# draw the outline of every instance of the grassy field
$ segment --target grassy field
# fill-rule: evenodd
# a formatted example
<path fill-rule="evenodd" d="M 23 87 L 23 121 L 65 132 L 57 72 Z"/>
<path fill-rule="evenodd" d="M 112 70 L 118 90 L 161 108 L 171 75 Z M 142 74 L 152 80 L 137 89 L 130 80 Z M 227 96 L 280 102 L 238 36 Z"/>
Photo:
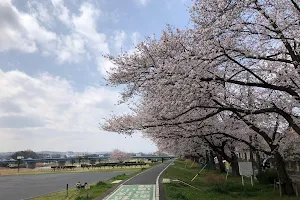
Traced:
<path fill-rule="evenodd" d="M 115 186 L 115 184 L 110 183 L 116 180 L 124 180 L 129 178 L 139 173 L 145 169 L 135 169 L 138 170 L 134 173 L 129 175 L 119 175 L 109 180 L 105 181 L 101 181 L 90 185 L 90 189 L 88 191 L 88 199 L 87 197 L 87 191 L 84 189 L 78 190 L 75 188 L 69 189 L 68 196 L 66 196 L 66 190 L 63 190 L 58 192 L 35 198 L 32 200 L 84 200 L 89 199 L 90 200 L 95 199 L 102 195 L 105 192 Z"/>
<path fill-rule="evenodd" d="M 199 176 L 191 183 L 191 179 L 199 172 L 200 168 L 197 164 L 191 167 L 192 163 L 190 162 L 178 160 L 174 162 L 174 165 L 170 166 L 164 175 L 164 178 L 179 179 L 199 189 L 199 190 L 184 185 L 180 183 L 165 183 L 164 188 L 166 195 L 166 200 L 295 200 L 300 198 L 292 197 L 280 197 L 278 191 L 274 192 L 273 189 L 273 185 L 262 185 L 255 181 L 253 186 L 251 186 L 249 178 L 245 178 L 245 186 L 242 186 L 240 177 L 234 177 L 229 175 L 227 182 L 225 179 L 226 174 L 222 174 L 212 170 L 203 170 Z"/>
<path fill-rule="evenodd" d="M 121 171 L 127 171 L 140 169 L 141 167 L 121 167 L 115 168 L 110 167 L 90 169 L 84 168 L 86 169 L 80 168 L 82 167 L 78 167 L 74 169 L 76 170 L 68 170 L 70 169 L 62 170 L 57 170 L 53 171 L 52 169 L 40 169 L 38 168 L 34 169 L 20 168 L 19 174 L 17 169 L 1 168 L 0 169 L 0 176 L 13 175 L 27 175 L 46 174 L 52 174 L 67 173 L 86 172 L 102 172 Z M 154 164 L 149 164 L 147 165 L 142 167 L 143 168 L 148 168 L 152 166 Z"/>

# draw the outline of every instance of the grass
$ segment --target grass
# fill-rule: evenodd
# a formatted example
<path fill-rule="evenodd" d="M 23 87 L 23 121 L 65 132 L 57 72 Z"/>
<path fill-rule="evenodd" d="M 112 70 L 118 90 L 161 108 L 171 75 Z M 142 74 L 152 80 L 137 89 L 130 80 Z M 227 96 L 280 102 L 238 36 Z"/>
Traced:
<path fill-rule="evenodd" d="M 102 194 L 109 189 L 113 187 L 113 186 L 114 185 L 103 182 L 99 182 L 95 184 L 93 184 L 91 185 L 89 190 L 88 191 L 88 198 L 86 198 L 87 194 L 87 191 L 84 189 L 78 190 L 74 188 L 73 189 L 69 189 L 68 196 L 66 196 L 66 191 L 61 191 L 47 195 L 35 198 L 33 199 L 36 200 L 70 200 L 89 199 L 94 199 L 98 197 Z"/>
<path fill-rule="evenodd" d="M 115 184 L 110 183 L 116 180 L 124 180 L 129 178 L 139 173 L 145 169 L 138 169 L 136 172 L 129 175 L 124 174 L 116 176 L 111 179 L 105 181 L 101 181 L 91 184 L 90 183 L 90 188 L 88 191 L 88 198 L 86 198 L 87 196 L 87 191 L 84 189 L 78 190 L 75 188 L 69 189 L 68 196 L 66 196 L 66 190 L 58 191 L 60 192 L 53 193 L 35 198 L 32 200 L 84 200 L 88 199 L 90 200 L 95 199 L 102 195 L 105 192 L 115 186 Z"/>
<path fill-rule="evenodd" d="M 249 178 L 245 178 L 245 186 L 242 186 L 240 177 L 234 177 L 229 175 L 227 182 L 225 179 L 226 174 L 222 174 L 216 171 L 212 170 L 203 170 L 199 176 L 191 183 L 191 179 L 200 171 L 200 167 L 194 164 L 191 168 L 192 163 L 188 161 L 177 160 L 168 169 L 164 174 L 164 178 L 179 179 L 195 187 L 199 188 L 199 190 L 184 185 L 180 183 L 172 183 L 164 184 L 164 188 L 166 195 L 166 200 L 271 200 L 295 200 L 300 198 L 294 197 L 280 197 L 278 191 L 274 192 L 273 189 L 273 185 L 264 185 L 260 184 L 256 181 L 254 182 L 254 186 L 251 186 Z"/>

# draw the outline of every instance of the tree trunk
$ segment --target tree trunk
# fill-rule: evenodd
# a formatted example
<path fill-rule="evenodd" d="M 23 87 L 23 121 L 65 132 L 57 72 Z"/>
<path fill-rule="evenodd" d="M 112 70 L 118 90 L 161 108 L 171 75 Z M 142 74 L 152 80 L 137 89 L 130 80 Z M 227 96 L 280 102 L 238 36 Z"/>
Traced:
<path fill-rule="evenodd" d="M 210 150 L 209 158 L 210 168 L 214 170 L 216 169 L 216 164 L 215 166 L 213 151 Z"/>
<path fill-rule="evenodd" d="M 282 194 L 286 194 L 290 196 L 295 195 L 295 191 L 294 193 L 292 182 L 287 173 L 285 168 L 285 164 L 283 159 L 279 152 L 275 152 L 274 156 L 275 156 L 277 170 L 279 179 L 280 179 L 280 182 L 282 182 Z"/>
<path fill-rule="evenodd" d="M 225 173 L 226 172 L 225 165 L 223 162 L 223 157 L 219 155 L 217 156 L 219 164 L 219 169 L 221 173 Z"/>
<path fill-rule="evenodd" d="M 205 158 L 206 160 L 205 161 L 207 165 L 208 168 L 209 166 L 209 155 L 207 149 L 206 151 Z"/>
<path fill-rule="evenodd" d="M 256 164 L 258 171 L 258 173 L 262 172 L 261 159 L 259 152 L 256 152 L 256 161 L 257 159 Z"/>
<path fill-rule="evenodd" d="M 235 154 L 236 153 L 232 152 L 232 160 L 231 164 L 232 170 L 232 174 L 233 176 L 237 176 L 241 175 L 239 173 L 238 158 Z"/>
<path fill-rule="evenodd" d="M 252 149 L 250 147 L 250 161 L 252 165 L 253 174 L 252 174 L 254 177 L 254 172 L 256 165 L 255 167 L 254 153 Z M 252 138 L 249 140 L 252 141 Z M 247 160 L 246 161 L 247 163 Z"/>

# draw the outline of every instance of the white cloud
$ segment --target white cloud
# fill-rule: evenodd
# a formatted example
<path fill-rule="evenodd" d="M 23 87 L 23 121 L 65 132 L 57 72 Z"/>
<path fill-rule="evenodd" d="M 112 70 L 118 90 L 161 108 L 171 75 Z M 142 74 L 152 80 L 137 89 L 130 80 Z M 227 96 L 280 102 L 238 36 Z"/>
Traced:
<path fill-rule="evenodd" d="M 141 36 L 139 32 L 133 32 L 131 36 L 131 40 L 132 40 L 134 46 L 137 45 L 141 38 Z"/>
<path fill-rule="evenodd" d="M 99 122 L 103 122 L 103 118 L 108 116 L 111 111 L 116 109 L 116 104 L 119 99 L 118 92 L 102 87 L 88 87 L 81 91 L 76 91 L 69 81 L 46 73 L 42 74 L 37 77 L 31 77 L 24 73 L 19 71 L 12 71 L 4 72 L 0 70 L 0 121 L 0 140 L 5 139 L 6 142 L 0 146 L 0 151 L 10 151 L 15 145 L 22 149 L 26 149 L 30 148 L 39 150 L 44 149 L 52 150 L 51 148 L 54 144 L 56 150 L 65 150 L 69 149 L 78 150 L 89 148 L 90 151 L 103 150 L 110 150 L 114 148 L 123 148 L 129 151 L 137 150 L 154 151 L 155 147 L 143 139 L 136 137 L 130 140 L 116 134 L 103 132 L 99 130 Z M 119 113 L 124 113 L 129 110 L 123 105 L 119 105 L 117 109 Z"/>
<path fill-rule="evenodd" d="M 38 1 L 33 1 L 27 4 L 30 10 L 30 13 L 21 12 L 9 1 L 0 1 L 0 24 L 1 28 L 0 41 L 0 52 L 10 51 L 14 50 L 29 53 L 39 51 L 44 55 L 49 55 L 56 56 L 58 62 L 62 63 L 66 62 L 71 63 L 79 63 L 83 58 L 91 56 L 97 57 L 101 54 L 108 54 L 109 50 L 105 35 L 97 30 L 97 19 L 102 12 L 90 3 L 82 3 L 79 9 L 79 14 L 72 14 L 64 4 L 62 0 L 52 0 L 51 3 L 42 3 Z M 69 32 L 59 33 L 49 30 L 52 26 L 48 25 L 53 22 L 54 17 L 61 21 L 69 30 Z"/>
<path fill-rule="evenodd" d="M 99 72 L 100 72 L 106 77 L 111 70 L 111 69 L 115 67 L 115 65 L 106 58 L 104 57 L 98 57 L 97 60 L 97 68 Z"/>
<path fill-rule="evenodd" d="M 53 24 L 54 20 L 54 18 L 51 14 L 48 8 L 49 7 L 48 3 L 42 4 L 35 1 L 29 1 L 28 0 L 27 5 L 29 9 L 31 14 L 39 21 L 49 27 Z"/>
<path fill-rule="evenodd" d="M 42 27 L 33 15 L 31 15 L 19 12 L 11 3 L 10 1 L 0 1 L 0 24 L 1 28 L 0 41 L 0 52 L 8 51 L 13 50 L 17 50 L 22 52 L 31 53 L 37 50 L 39 46 L 43 48 L 47 51 L 49 50 L 48 47 L 50 47 L 56 39 L 56 33 L 49 31 Z"/>
<path fill-rule="evenodd" d="M 89 48 L 91 48 L 101 53 L 109 53 L 109 51 L 108 44 L 105 42 L 106 38 L 105 34 L 97 32 L 96 20 L 99 16 L 101 12 L 97 9 L 95 9 L 93 5 L 89 3 L 83 3 L 80 8 L 80 14 L 79 16 L 73 15 L 72 20 L 72 21 L 74 25 L 74 31 L 81 35 L 81 36 L 85 38 L 88 43 Z"/>
<path fill-rule="evenodd" d="M 116 51 L 119 52 L 123 46 L 124 41 L 128 38 L 127 37 L 126 33 L 122 30 L 123 31 L 116 31 L 114 37 L 114 42 Z"/>
<path fill-rule="evenodd" d="M 136 0 L 138 3 L 144 6 L 146 6 L 148 4 L 149 0 Z"/>
<path fill-rule="evenodd" d="M 59 19 L 70 28 L 72 34 L 68 35 L 61 35 L 56 52 L 58 61 L 61 63 L 67 62 L 72 63 L 77 63 L 82 60 L 84 55 L 91 60 L 91 56 L 98 57 L 99 54 L 108 54 L 109 50 L 105 34 L 98 32 L 97 27 L 97 19 L 101 14 L 101 10 L 97 9 L 90 3 L 82 3 L 79 9 L 80 13 L 78 15 L 74 14 L 70 17 L 69 11 L 63 4 L 60 0 L 53 0 L 52 2 L 60 14 Z"/>
<path fill-rule="evenodd" d="M 83 56 L 86 52 L 88 54 L 85 49 L 85 44 L 84 39 L 77 34 L 75 34 L 71 35 L 61 36 L 60 40 L 58 41 L 58 45 L 57 58 L 60 64 L 61 63 L 67 62 L 72 63 L 76 63 L 80 62 L 83 58 Z"/>
<path fill-rule="evenodd" d="M 61 22 L 68 26 L 72 25 L 71 24 L 71 21 L 70 12 L 67 7 L 64 6 L 64 4 L 63 0 L 53 0 L 51 1 L 54 7 L 54 13 Z"/>

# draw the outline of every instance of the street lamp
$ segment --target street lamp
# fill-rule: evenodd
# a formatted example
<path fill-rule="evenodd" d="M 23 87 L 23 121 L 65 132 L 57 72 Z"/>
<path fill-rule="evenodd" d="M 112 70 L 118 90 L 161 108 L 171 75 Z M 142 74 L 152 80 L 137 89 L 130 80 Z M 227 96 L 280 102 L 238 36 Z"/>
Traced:
<path fill-rule="evenodd" d="M 19 174 L 19 167 L 21 162 L 24 158 L 24 156 L 17 156 L 18 172 Z"/>

